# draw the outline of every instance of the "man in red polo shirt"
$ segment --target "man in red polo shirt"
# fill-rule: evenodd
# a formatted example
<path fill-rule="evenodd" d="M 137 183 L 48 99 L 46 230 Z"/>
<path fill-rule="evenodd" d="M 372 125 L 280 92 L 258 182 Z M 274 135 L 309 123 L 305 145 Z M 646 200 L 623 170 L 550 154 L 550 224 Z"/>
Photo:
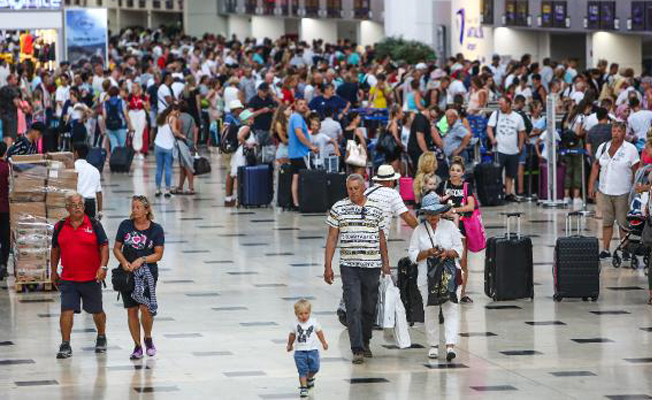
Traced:
<path fill-rule="evenodd" d="M 56 358 L 63 359 L 71 357 L 70 335 L 72 330 L 74 313 L 80 313 L 82 301 L 84 311 L 92 314 L 98 333 L 95 349 L 96 353 L 106 353 L 107 343 L 105 334 L 106 318 L 102 304 L 102 283 L 106 277 L 109 257 L 108 239 L 102 226 L 98 221 L 89 218 L 84 211 L 84 199 L 78 192 L 66 196 L 66 208 L 70 216 L 55 225 L 52 242 L 51 259 L 51 272 L 52 282 L 59 287 L 61 299 L 61 307 L 60 326 L 62 342 Z M 62 265 L 61 277 L 56 271 L 60 260 Z"/>

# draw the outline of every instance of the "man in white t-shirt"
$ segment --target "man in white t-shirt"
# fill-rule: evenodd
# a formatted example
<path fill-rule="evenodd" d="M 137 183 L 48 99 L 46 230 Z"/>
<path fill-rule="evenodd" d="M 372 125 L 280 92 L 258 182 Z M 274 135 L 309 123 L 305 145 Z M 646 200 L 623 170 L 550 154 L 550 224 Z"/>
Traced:
<path fill-rule="evenodd" d="M 652 111 L 642 109 L 640 103 L 639 99 L 634 97 L 629 100 L 629 104 L 631 112 L 627 120 L 628 126 L 628 134 L 637 138 L 635 139 L 645 141 L 652 122 Z"/>
<path fill-rule="evenodd" d="M 457 74 L 455 78 L 451 82 L 447 92 L 447 103 L 451 105 L 454 101 L 456 95 L 462 95 L 466 98 L 467 90 L 464 84 L 459 77 L 460 74 Z"/>
<path fill-rule="evenodd" d="M 633 81 L 630 77 L 624 80 L 621 89 L 621 91 L 617 98 L 615 103 L 616 107 L 618 107 L 628 102 L 630 95 L 635 95 L 641 102 L 642 98 L 641 93 L 637 91 L 633 85 Z"/>
<path fill-rule="evenodd" d="M 63 117 L 62 113 L 64 104 L 69 100 L 70 96 L 70 89 L 67 75 L 60 75 L 60 86 L 56 90 L 55 94 L 56 108 L 56 114 L 57 118 L 61 119 Z"/>
<path fill-rule="evenodd" d="M 173 103 L 174 99 L 170 86 L 173 81 L 173 77 L 169 73 L 165 75 L 164 82 L 160 85 L 159 85 L 157 93 L 158 105 L 157 110 L 159 115 L 165 111 L 170 104 Z"/>
<path fill-rule="evenodd" d="M 511 100 L 504 96 L 499 99 L 499 110 L 493 112 L 488 122 L 487 131 L 488 137 L 498 154 L 498 160 L 501 167 L 505 169 L 505 174 L 506 178 L 505 185 L 506 201 L 516 201 L 516 197 L 513 192 L 514 186 L 514 180 L 517 175 L 519 160 L 519 154 L 524 144 L 526 135 L 524 119 L 517 113 L 512 110 Z"/>
<path fill-rule="evenodd" d="M 400 195 L 394 188 L 397 181 L 402 175 L 396 173 L 391 165 L 380 165 L 378 172 L 372 179 L 375 185 L 370 187 L 365 192 L 365 196 L 377 203 L 381 206 L 385 219 L 385 227 L 384 232 L 387 240 L 391 229 L 392 218 L 398 216 L 402 218 L 404 222 L 414 229 L 418 225 L 418 221 L 405 205 Z"/>
<path fill-rule="evenodd" d="M 603 251 L 599 254 L 602 260 L 610 257 L 610 245 L 613 234 L 613 225 L 616 220 L 620 227 L 621 240 L 626 233 L 624 229 L 627 225 L 627 214 L 629 210 L 628 198 L 633 185 L 634 177 L 640 161 L 636 147 L 625 140 L 626 128 L 625 123 L 615 121 L 612 125 L 612 140 L 602 144 L 598 147 L 592 169 L 589 182 L 589 194 L 591 198 L 600 197 L 598 203 L 602 207 L 603 221 Z M 599 175 L 599 188 L 595 185 Z M 623 259 L 629 257 L 625 252 Z"/>

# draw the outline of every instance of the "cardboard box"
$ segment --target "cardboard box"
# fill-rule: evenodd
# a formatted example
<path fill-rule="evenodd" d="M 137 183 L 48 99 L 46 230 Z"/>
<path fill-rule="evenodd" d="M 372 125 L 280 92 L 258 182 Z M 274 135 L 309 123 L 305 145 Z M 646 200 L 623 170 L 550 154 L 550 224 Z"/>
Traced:
<path fill-rule="evenodd" d="M 46 216 L 46 208 L 45 203 L 27 202 L 25 203 L 10 203 L 10 220 L 18 222 L 22 219 L 26 217 L 39 217 L 44 220 Z"/>
<path fill-rule="evenodd" d="M 43 179 L 47 178 L 48 170 L 48 165 L 47 161 L 43 160 L 37 161 L 29 161 L 19 162 L 12 159 L 10 164 L 11 166 L 11 178 L 15 179 L 23 177 L 27 177 Z"/>
<path fill-rule="evenodd" d="M 66 198 L 67 193 L 59 192 L 48 192 L 45 199 L 46 208 L 65 208 Z"/>
<path fill-rule="evenodd" d="M 50 264 L 48 260 L 34 261 L 25 261 L 15 260 L 15 268 L 16 280 L 17 282 L 26 280 L 27 279 L 31 279 L 37 281 L 45 281 L 49 280 L 49 276 Z"/>
<path fill-rule="evenodd" d="M 49 221 L 51 219 L 56 221 L 57 222 L 62 219 L 67 218 L 69 215 L 68 211 L 64 208 L 56 207 L 48 207 L 46 212 L 47 218 Z"/>
<path fill-rule="evenodd" d="M 9 192 L 9 198 L 10 202 L 14 202 L 18 203 L 25 202 L 46 202 L 46 193 L 39 193 L 17 192 Z"/>
<path fill-rule="evenodd" d="M 46 180 L 42 178 L 22 177 L 11 180 L 11 193 L 46 193 Z"/>
<path fill-rule="evenodd" d="M 50 251 L 50 247 L 41 247 L 37 248 L 15 248 L 15 260 L 19 261 L 45 262 L 49 259 Z"/>
<path fill-rule="evenodd" d="M 62 170 L 50 169 L 48 172 L 48 177 L 47 181 L 48 191 L 57 192 L 62 193 L 70 191 L 77 191 L 77 172 L 73 170 Z"/>
<path fill-rule="evenodd" d="M 74 156 L 72 152 L 56 152 L 52 153 L 47 153 L 46 158 L 49 160 L 60 162 L 63 164 L 66 169 L 74 169 Z"/>
<path fill-rule="evenodd" d="M 46 160 L 46 156 L 42 154 L 33 154 L 31 155 L 15 155 L 11 157 L 11 162 L 14 163 L 28 163 L 33 162 L 44 161 Z"/>

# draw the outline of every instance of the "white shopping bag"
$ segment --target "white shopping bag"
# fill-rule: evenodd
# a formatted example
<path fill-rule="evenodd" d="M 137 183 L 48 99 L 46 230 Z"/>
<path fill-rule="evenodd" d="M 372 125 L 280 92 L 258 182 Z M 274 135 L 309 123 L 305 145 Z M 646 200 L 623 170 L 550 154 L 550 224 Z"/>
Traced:
<path fill-rule="evenodd" d="M 379 327 L 383 327 L 383 318 L 385 306 L 385 293 L 389 283 L 386 279 L 382 278 L 381 277 L 380 282 L 378 289 L 378 298 L 376 306 L 376 311 L 374 325 Z"/>
<path fill-rule="evenodd" d="M 408 326 L 405 309 L 402 301 L 397 301 L 395 305 L 395 323 L 394 334 L 396 341 L 398 347 L 403 349 L 411 347 L 411 339 L 409 333 Z"/>
<path fill-rule="evenodd" d="M 395 311 L 397 302 L 401 302 L 400 297 L 400 291 L 394 284 L 389 276 L 385 277 L 389 282 L 385 290 L 383 308 L 383 312 L 382 325 L 379 325 L 383 328 L 394 328 L 396 320 L 396 313 Z"/>

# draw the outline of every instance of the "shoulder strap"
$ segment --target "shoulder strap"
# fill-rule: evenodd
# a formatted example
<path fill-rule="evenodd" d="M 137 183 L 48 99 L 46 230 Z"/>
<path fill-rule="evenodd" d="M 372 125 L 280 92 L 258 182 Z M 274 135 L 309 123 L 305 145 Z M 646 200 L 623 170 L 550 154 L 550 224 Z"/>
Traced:
<path fill-rule="evenodd" d="M 372 194 L 376 191 L 382 188 L 383 187 L 382 185 L 378 185 L 378 186 L 368 189 L 366 193 L 365 194 L 366 197 L 370 196 Z"/>
<path fill-rule="evenodd" d="M 463 197 L 462 204 L 465 205 L 467 204 L 468 185 L 468 184 L 469 183 L 465 182 L 463 184 Z"/>
<path fill-rule="evenodd" d="M 55 228 L 54 233 L 55 233 L 57 237 L 63 228 L 66 218 L 62 219 L 55 225 Z"/>
<path fill-rule="evenodd" d="M 434 242 L 432 236 L 430 232 L 430 229 L 428 225 L 427 221 L 424 221 L 423 223 L 427 233 L 428 233 L 429 238 L 433 249 L 434 248 L 435 248 Z"/>

